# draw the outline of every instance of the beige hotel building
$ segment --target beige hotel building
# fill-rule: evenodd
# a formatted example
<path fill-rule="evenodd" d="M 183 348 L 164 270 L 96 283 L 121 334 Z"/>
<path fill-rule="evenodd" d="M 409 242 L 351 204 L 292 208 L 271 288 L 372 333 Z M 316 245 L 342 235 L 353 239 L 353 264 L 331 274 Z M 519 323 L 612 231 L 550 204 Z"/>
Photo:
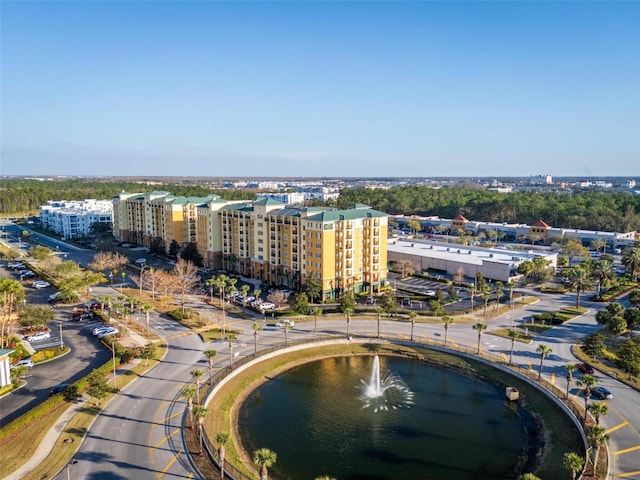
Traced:
<path fill-rule="evenodd" d="M 189 243 L 195 243 L 207 268 L 218 269 L 256 279 L 269 284 L 299 290 L 309 278 L 315 278 L 321 286 L 324 299 L 338 298 L 343 290 L 376 292 L 386 283 L 388 216 L 365 205 L 354 205 L 350 208 L 341 210 L 319 207 L 287 206 L 281 202 L 268 198 L 257 201 L 227 201 L 215 195 L 204 197 L 177 197 L 165 192 L 122 193 L 114 198 L 114 235 L 120 240 L 148 247 L 160 241 L 166 250 L 174 239 L 183 247 Z"/>

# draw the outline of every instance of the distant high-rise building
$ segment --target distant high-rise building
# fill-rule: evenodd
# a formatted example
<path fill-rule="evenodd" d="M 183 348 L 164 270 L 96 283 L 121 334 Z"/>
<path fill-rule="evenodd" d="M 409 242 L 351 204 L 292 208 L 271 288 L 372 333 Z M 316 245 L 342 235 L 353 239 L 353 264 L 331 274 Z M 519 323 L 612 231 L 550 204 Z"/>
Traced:
<path fill-rule="evenodd" d="M 534 175 L 536 176 L 531 176 L 529 182 L 532 185 L 549 185 L 553 184 L 553 177 L 550 175 Z"/>

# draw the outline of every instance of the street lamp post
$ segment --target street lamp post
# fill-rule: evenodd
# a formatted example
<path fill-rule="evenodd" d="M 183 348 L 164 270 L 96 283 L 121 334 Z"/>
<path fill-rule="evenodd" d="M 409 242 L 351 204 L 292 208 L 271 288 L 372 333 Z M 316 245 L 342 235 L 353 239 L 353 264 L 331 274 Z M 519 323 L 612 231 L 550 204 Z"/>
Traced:
<path fill-rule="evenodd" d="M 64 347 L 63 337 L 62 333 L 63 329 L 63 325 L 62 322 L 59 322 L 60 334 L 60 349 L 63 349 Z"/>
<path fill-rule="evenodd" d="M 70 466 L 73 465 L 77 464 L 79 462 L 76 460 L 72 460 L 71 462 L 66 465 L 66 468 L 67 480 L 71 480 L 70 471 Z"/>
<path fill-rule="evenodd" d="M 115 346 L 115 342 L 116 341 L 112 340 L 112 352 L 113 372 L 113 376 L 114 390 L 118 389 L 117 388 L 117 383 L 116 364 L 116 354 L 115 356 L 116 351 Z"/>

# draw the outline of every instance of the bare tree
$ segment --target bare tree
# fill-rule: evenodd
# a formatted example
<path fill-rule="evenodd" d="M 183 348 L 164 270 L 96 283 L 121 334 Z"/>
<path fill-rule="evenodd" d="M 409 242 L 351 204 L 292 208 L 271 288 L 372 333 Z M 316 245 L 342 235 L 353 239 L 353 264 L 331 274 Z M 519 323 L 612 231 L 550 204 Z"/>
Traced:
<path fill-rule="evenodd" d="M 277 308 L 279 308 L 286 303 L 287 303 L 289 295 L 286 293 L 282 291 L 276 290 L 268 295 L 267 298 L 268 301 L 276 305 Z"/>
<path fill-rule="evenodd" d="M 177 290 L 176 281 L 175 277 L 168 272 L 163 270 L 157 270 L 157 276 L 155 280 L 158 289 L 164 299 L 168 303 L 170 300 L 173 293 Z"/>
<path fill-rule="evenodd" d="M 183 314 L 185 311 L 186 295 L 191 292 L 194 287 L 199 283 L 200 279 L 198 275 L 198 267 L 193 262 L 182 259 L 179 259 L 173 269 L 171 273 L 175 280 L 176 291 L 180 297 L 180 302 Z"/>

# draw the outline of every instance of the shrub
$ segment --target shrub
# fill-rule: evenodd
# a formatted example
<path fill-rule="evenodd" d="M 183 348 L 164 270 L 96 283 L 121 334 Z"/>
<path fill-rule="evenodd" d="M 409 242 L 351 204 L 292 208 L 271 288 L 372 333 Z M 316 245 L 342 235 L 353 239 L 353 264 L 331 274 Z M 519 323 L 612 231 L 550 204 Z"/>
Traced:
<path fill-rule="evenodd" d="M 180 309 L 176 309 L 167 313 L 172 319 L 179 321 L 197 319 L 199 318 L 199 312 L 189 309 L 185 309 L 184 312 Z"/>

